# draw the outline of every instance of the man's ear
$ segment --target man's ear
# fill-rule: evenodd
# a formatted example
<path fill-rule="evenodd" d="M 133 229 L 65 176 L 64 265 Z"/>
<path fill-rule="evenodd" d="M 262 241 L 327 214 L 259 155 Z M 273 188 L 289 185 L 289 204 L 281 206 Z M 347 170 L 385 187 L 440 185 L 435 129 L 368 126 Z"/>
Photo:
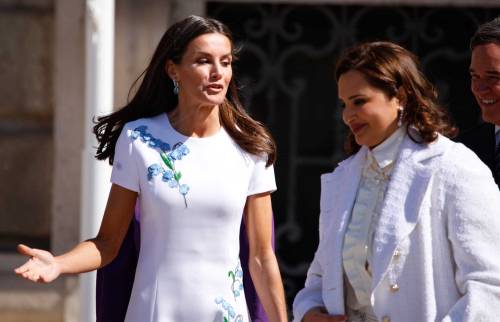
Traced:
<path fill-rule="evenodd" d="M 174 80 L 178 81 L 177 74 L 177 67 L 175 63 L 171 60 L 167 60 L 166 64 L 165 65 L 165 71 L 169 77 L 173 80 Z"/>

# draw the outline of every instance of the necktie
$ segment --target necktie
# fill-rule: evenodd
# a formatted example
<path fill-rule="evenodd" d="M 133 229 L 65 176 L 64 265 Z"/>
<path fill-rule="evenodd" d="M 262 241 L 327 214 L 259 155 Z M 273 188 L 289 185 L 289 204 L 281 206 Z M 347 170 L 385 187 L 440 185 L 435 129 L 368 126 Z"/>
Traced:
<path fill-rule="evenodd" d="M 500 187 L 500 131 L 497 131 L 496 136 L 496 143 L 495 160 L 495 164 L 494 173 L 495 181 Z"/>

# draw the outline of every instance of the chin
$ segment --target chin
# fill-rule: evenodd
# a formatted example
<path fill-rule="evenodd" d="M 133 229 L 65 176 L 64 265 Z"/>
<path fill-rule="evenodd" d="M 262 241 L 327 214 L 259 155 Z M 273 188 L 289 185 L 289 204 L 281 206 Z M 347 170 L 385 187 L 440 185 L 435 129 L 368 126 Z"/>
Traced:
<path fill-rule="evenodd" d="M 364 145 L 368 145 L 366 141 L 361 139 L 359 139 L 355 137 L 355 141 L 358 145 L 362 146 Z"/>
<path fill-rule="evenodd" d="M 483 111 L 481 114 L 483 121 L 488 123 L 492 123 L 498 125 L 500 124 L 500 115 L 498 115 L 499 113 L 490 113 Z"/>
<path fill-rule="evenodd" d="M 225 96 L 220 96 L 222 97 L 206 97 L 205 102 L 210 105 L 219 105 L 225 102 Z"/>

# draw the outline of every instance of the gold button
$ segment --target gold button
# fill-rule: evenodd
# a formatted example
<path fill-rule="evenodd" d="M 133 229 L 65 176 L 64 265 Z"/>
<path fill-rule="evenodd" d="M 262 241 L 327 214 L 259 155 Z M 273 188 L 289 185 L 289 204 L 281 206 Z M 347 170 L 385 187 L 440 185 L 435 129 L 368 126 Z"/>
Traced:
<path fill-rule="evenodd" d="M 398 284 L 396 283 L 392 284 L 391 283 L 390 288 L 391 292 L 397 292 L 399 289 L 400 288 Z"/>
<path fill-rule="evenodd" d="M 382 322 L 390 322 L 390 318 L 388 316 L 384 316 L 382 319 Z"/>

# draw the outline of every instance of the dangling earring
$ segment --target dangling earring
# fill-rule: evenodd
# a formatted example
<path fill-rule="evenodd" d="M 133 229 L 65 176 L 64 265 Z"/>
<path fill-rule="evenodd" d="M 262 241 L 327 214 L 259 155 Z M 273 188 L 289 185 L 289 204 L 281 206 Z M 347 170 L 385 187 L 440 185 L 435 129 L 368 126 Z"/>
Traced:
<path fill-rule="evenodd" d="M 179 86 L 177 81 L 176 80 L 172 80 L 174 88 L 173 89 L 173 93 L 176 95 L 178 95 L 179 91 Z"/>
<path fill-rule="evenodd" d="M 401 105 L 398 109 L 398 117 L 397 126 L 400 127 L 403 125 L 403 121 L 404 107 L 402 106 Z"/>

